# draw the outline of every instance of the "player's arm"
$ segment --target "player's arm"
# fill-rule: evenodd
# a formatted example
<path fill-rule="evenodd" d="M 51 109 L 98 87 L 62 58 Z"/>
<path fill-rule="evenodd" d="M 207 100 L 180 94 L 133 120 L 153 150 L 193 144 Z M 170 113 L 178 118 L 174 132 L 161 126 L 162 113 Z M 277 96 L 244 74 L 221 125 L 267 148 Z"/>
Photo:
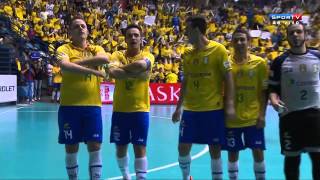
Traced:
<path fill-rule="evenodd" d="M 151 62 L 148 58 L 144 58 L 146 59 L 136 61 L 132 63 L 126 65 L 122 67 L 121 68 L 126 71 L 132 73 L 139 73 L 149 71 L 151 70 Z"/>
<path fill-rule="evenodd" d="M 284 108 L 285 109 L 284 103 L 280 100 L 280 88 L 281 90 L 280 82 L 281 76 L 280 78 L 281 72 L 281 60 L 278 58 L 276 58 L 271 65 L 270 70 L 268 86 L 268 91 L 270 102 L 274 109 L 279 112 L 280 108 Z"/>
<path fill-rule="evenodd" d="M 261 94 L 258 100 L 259 100 L 260 104 L 261 105 L 257 123 L 257 128 L 264 128 L 265 126 L 265 118 L 266 110 L 268 99 L 267 89 L 268 87 L 268 68 L 267 61 L 263 61 L 265 62 L 260 63 L 258 67 L 260 69 L 258 69 L 260 73 L 259 76 L 260 74 L 259 88 L 257 89 L 261 89 Z"/>
<path fill-rule="evenodd" d="M 142 78 L 142 79 L 147 77 L 148 73 L 149 72 L 141 72 L 137 73 L 129 72 L 123 69 L 124 68 L 116 67 L 110 67 L 108 70 L 109 75 L 111 78 L 118 79 L 136 78 Z"/>
<path fill-rule="evenodd" d="M 234 92 L 235 94 L 234 85 L 233 76 L 231 70 L 230 70 L 225 73 L 225 79 L 224 83 L 225 87 L 224 92 L 224 99 L 226 119 L 231 120 L 235 119 L 236 117 L 234 103 Z"/>
<path fill-rule="evenodd" d="M 110 61 L 110 55 L 105 53 L 97 53 L 97 55 L 93 57 L 88 58 L 73 62 L 76 64 L 83 66 L 100 66 L 106 64 L 108 64 Z"/>
<path fill-rule="evenodd" d="M 82 66 L 71 62 L 69 60 L 69 56 L 65 53 L 59 51 L 59 49 L 58 48 L 57 58 L 57 62 L 60 67 L 61 67 L 62 71 L 66 71 L 74 73 L 83 74 L 92 74 L 100 77 L 104 77 L 106 76 L 105 72 L 100 71 L 85 67 Z"/>
<path fill-rule="evenodd" d="M 180 121 L 180 119 L 182 111 L 182 107 L 184 99 L 184 95 L 186 91 L 187 78 L 186 77 L 184 78 L 183 79 L 181 83 L 181 87 L 179 99 L 177 104 L 176 109 L 172 116 L 172 120 L 174 124 L 175 123 L 179 121 Z"/>

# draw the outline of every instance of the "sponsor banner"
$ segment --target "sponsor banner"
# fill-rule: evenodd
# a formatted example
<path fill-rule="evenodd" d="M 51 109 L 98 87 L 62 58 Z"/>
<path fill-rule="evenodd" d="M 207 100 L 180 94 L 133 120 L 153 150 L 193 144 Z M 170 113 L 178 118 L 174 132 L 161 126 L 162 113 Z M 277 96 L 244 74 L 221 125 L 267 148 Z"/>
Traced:
<path fill-rule="evenodd" d="M 15 75 L 0 75 L 0 103 L 8 102 L 12 102 L 17 101 L 17 76 Z"/>
<path fill-rule="evenodd" d="M 149 93 L 150 97 L 151 104 L 177 104 L 180 94 L 180 84 L 178 83 L 150 83 Z"/>
<path fill-rule="evenodd" d="M 151 104 L 177 104 L 178 100 L 179 100 L 180 90 L 180 83 L 150 83 L 149 91 L 150 99 Z M 110 83 L 102 83 L 100 87 L 101 98 L 103 104 L 111 104 L 113 100 L 114 86 L 114 84 Z"/>
<path fill-rule="evenodd" d="M 113 100 L 114 86 L 114 84 L 112 83 L 108 83 L 102 82 L 104 83 L 101 83 L 100 87 L 100 91 L 101 99 L 103 104 L 112 104 Z"/>

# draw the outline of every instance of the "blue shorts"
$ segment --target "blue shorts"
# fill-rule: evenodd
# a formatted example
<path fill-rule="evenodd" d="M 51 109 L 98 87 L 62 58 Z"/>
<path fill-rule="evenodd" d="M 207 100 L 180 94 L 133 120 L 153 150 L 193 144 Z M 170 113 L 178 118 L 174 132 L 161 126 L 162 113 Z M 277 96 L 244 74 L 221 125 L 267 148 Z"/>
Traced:
<path fill-rule="evenodd" d="M 228 151 L 232 151 L 233 152 L 242 150 L 246 148 L 257 149 L 265 150 L 265 145 L 264 130 L 263 128 L 259 129 L 257 129 L 255 125 L 253 126 L 246 127 L 240 128 L 227 128 L 226 133 L 227 143 L 224 149 Z"/>
<path fill-rule="evenodd" d="M 80 142 L 86 142 L 90 141 L 97 142 L 101 143 L 103 136 L 102 131 L 103 127 L 102 122 L 101 107 L 95 106 L 60 106 L 58 114 L 59 134 L 59 144 L 76 144 Z"/>
<path fill-rule="evenodd" d="M 189 111 L 184 110 L 182 115 L 182 119 L 180 123 L 179 143 L 195 143 L 199 144 L 218 145 L 223 145 L 225 142 L 225 131 L 224 114 L 224 110 L 205 111 L 201 112 Z"/>
<path fill-rule="evenodd" d="M 60 90 L 61 84 L 62 83 L 53 83 L 53 88 Z"/>
<path fill-rule="evenodd" d="M 117 145 L 125 145 L 130 143 L 137 145 L 142 145 L 146 147 L 149 124 L 149 112 L 132 112 L 128 113 L 120 112 L 113 112 L 112 116 L 112 120 L 110 137 L 110 141 L 111 143 L 115 143 Z"/>

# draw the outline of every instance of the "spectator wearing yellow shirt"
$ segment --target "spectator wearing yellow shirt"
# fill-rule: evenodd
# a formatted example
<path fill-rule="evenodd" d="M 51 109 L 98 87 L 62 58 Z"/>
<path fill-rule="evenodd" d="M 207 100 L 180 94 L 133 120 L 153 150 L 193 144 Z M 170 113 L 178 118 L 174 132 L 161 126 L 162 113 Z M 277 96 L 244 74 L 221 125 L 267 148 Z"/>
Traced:
<path fill-rule="evenodd" d="M 60 100 L 60 88 L 62 80 L 61 69 L 57 64 L 54 64 L 53 69 L 53 89 L 54 87 L 52 94 L 51 101 L 54 102 L 59 102 Z"/>
<path fill-rule="evenodd" d="M 161 68 L 159 68 L 159 74 L 158 72 L 157 77 L 158 83 L 164 83 L 165 81 L 165 77 L 164 70 L 161 66 Z"/>
<path fill-rule="evenodd" d="M 5 14 L 6 14 L 10 17 L 14 16 L 13 15 L 13 10 L 11 6 L 10 6 L 8 2 L 4 3 L 7 5 L 4 6 L 4 10 Z"/>
<path fill-rule="evenodd" d="M 177 83 L 178 81 L 178 75 L 171 71 L 170 70 L 166 77 L 166 83 Z"/>

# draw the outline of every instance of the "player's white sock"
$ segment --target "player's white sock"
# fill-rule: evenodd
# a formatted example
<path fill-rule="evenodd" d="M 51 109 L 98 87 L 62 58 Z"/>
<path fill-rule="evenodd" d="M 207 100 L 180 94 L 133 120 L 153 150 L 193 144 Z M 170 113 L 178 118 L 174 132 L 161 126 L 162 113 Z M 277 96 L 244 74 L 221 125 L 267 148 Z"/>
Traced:
<path fill-rule="evenodd" d="M 99 149 L 98 151 L 90 152 L 89 153 L 89 167 L 90 179 L 93 180 L 100 180 L 101 176 L 102 164 L 101 156 L 101 152 Z"/>
<path fill-rule="evenodd" d="M 190 176 L 190 170 L 191 158 L 190 154 L 186 156 L 179 156 L 178 160 L 179 164 L 180 167 L 182 172 L 183 180 L 189 180 Z"/>
<path fill-rule="evenodd" d="M 217 159 L 212 159 L 211 162 L 212 178 L 215 180 L 222 180 L 222 174 L 223 176 L 222 167 L 222 163 L 221 158 Z"/>
<path fill-rule="evenodd" d="M 139 180 L 145 180 L 146 178 L 147 172 L 147 168 L 148 164 L 147 159 L 146 157 L 141 157 L 143 158 L 136 158 L 135 161 L 134 167 L 135 165 L 136 179 Z"/>
<path fill-rule="evenodd" d="M 118 165 L 123 177 L 123 179 L 128 180 L 132 179 L 131 178 L 129 171 L 129 157 L 127 154 L 126 156 L 121 158 L 117 158 Z"/>
<path fill-rule="evenodd" d="M 67 172 L 69 179 L 70 180 L 77 180 L 78 178 L 78 166 L 77 157 L 77 153 L 66 153 L 65 161 L 66 165 Z"/>
<path fill-rule="evenodd" d="M 254 162 L 254 168 L 255 176 L 257 180 L 265 180 L 265 165 L 264 161 L 260 162 Z"/>
<path fill-rule="evenodd" d="M 238 178 L 238 161 L 234 162 L 230 162 L 229 160 L 228 166 L 229 178 L 231 180 L 237 180 Z"/>
<path fill-rule="evenodd" d="M 57 91 L 57 101 L 61 100 L 60 99 L 60 91 Z"/>
<path fill-rule="evenodd" d="M 54 91 L 52 91 L 52 95 L 51 100 L 55 100 L 56 92 Z"/>

